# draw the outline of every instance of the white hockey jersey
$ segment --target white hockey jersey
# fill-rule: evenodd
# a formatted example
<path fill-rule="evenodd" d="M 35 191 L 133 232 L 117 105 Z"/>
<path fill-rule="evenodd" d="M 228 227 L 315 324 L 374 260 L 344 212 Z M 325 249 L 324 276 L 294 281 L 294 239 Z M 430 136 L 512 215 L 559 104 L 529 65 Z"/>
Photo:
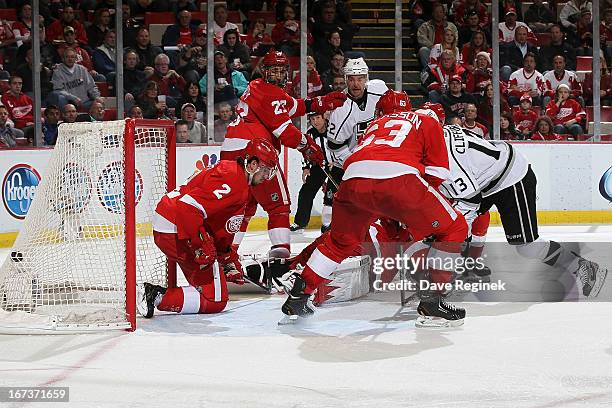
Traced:
<path fill-rule="evenodd" d="M 456 125 L 444 126 L 444 135 L 447 146 L 451 178 L 440 186 L 440 191 L 446 196 L 451 199 L 466 201 L 477 205 L 483 197 L 490 196 L 518 182 L 526 175 L 529 165 L 527 158 L 520 153 L 511 145 L 503 141 L 491 141 L 483 139 Z"/>
<path fill-rule="evenodd" d="M 379 99 L 388 89 L 385 83 L 381 80 L 374 79 L 367 82 L 365 99 L 361 107 L 349 97 L 342 106 L 332 111 L 329 119 L 327 135 L 327 139 L 328 150 L 335 166 L 342 168 L 345 160 L 353 151 L 357 145 L 357 139 L 367 128 L 370 123 L 376 116 L 375 107 Z"/>

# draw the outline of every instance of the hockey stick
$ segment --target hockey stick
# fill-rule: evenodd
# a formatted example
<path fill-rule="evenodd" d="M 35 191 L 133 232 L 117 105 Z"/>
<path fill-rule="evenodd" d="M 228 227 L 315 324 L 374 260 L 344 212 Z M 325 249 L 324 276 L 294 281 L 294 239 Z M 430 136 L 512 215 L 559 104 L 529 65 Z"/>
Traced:
<path fill-rule="evenodd" d="M 325 164 L 324 163 L 321 167 L 321 168 L 325 174 L 332 183 L 336 189 L 337 190 L 339 190 L 339 185 L 334 179 L 331 174 L 327 169 Z"/>

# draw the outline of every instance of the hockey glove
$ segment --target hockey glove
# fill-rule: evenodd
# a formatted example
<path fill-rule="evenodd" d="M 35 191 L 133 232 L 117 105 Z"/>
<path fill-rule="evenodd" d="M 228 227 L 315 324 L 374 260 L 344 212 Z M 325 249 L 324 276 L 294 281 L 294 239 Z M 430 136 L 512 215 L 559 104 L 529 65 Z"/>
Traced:
<path fill-rule="evenodd" d="M 219 260 L 223 267 L 224 272 L 226 276 L 226 280 L 239 285 L 243 285 L 245 282 L 244 277 L 243 268 L 239 260 L 238 254 L 232 249 L 230 252 L 226 254 L 221 256 Z"/>
<path fill-rule="evenodd" d="M 323 96 L 319 96 L 311 99 L 311 103 L 310 107 L 311 111 L 322 114 L 326 112 L 337 108 L 343 105 L 347 98 L 347 96 L 345 93 L 337 91 L 333 91 Z"/>
<path fill-rule="evenodd" d="M 309 135 L 304 135 L 302 144 L 297 148 L 302 154 L 306 162 L 310 162 L 314 164 L 319 166 L 323 166 L 324 158 L 323 152 L 321 149 Z"/>
<path fill-rule="evenodd" d="M 216 259 L 217 255 L 213 239 L 204 228 L 205 227 L 200 227 L 198 237 L 191 240 L 191 246 L 194 251 L 195 257 L 195 262 L 202 266 L 207 266 L 213 263 Z"/>

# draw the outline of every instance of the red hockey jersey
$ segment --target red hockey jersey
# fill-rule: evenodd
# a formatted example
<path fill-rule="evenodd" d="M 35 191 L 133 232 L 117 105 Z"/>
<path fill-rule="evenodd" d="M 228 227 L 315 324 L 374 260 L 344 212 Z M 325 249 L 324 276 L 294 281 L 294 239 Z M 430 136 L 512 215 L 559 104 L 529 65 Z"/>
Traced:
<path fill-rule="evenodd" d="M 30 97 L 22 93 L 20 95 L 16 96 L 7 91 L 2 96 L 0 100 L 7 109 L 11 119 L 14 123 L 16 128 L 20 129 L 25 127 L 28 123 L 33 124 L 34 120 L 33 115 L 33 102 Z"/>
<path fill-rule="evenodd" d="M 557 106 L 556 102 L 553 98 L 546 107 L 546 115 L 552 119 L 555 126 L 565 124 L 567 121 L 576 119 L 579 124 L 586 118 L 586 114 L 580 104 L 576 100 L 570 99 L 565 100 L 560 106 Z"/>
<path fill-rule="evenodd" d="M 235 161 L 222 160 L 215 165 L 193 175 L 187 182 L 163 197 L 157 205 L 153 225 L 155 231 L 166 233 L 177 233 L 179 239 L 193 239 L 198 236 L 200 226 L 204 225 L 209 234 L 213 237 L 218 251 L 223 253 L 228 251 L 232 243 L 234 234 L 239 231 L 248 197 L 249 187 L 246 180 L 244 168 Z"/>
<path fill-rule="evenodd" d="M 268 140 L 280 151 L 281 144 L 295 149 L 302 141 L 302 133 L 291 123 L 291 118 L 304 115 L 306 111 L 304 100 L 293 98 L 277 86 L 269 84 L 260 78 L 250 82 L 237 107 L 237 119 L 229 124 L 221 151 L 221 159 L 233 159 L 240 156 L 249 141 L 256 138 Z"/>
<path fill-rule="evenodd" d="M 422 176 L 432 185 L 437 186 L 450 176 L 447 150 L 442 128 L 437 120 L 428 116 L 411 112 L 404 112 L 386 115 L 372 122 L 364 133 L 362 141 L 344 163 L 345 173 L 343 179 L 358 178 L 383 179 L 392 178 L 407 174 L 416 174 Z"/>
<path fill-rule="evenodd" d="M 514 120 L 516 130 L 522 133 L 527 129 L 531 133 L 534 129 L 535 123 L 538 117 L 537 113 L 533 110 L 529 110 L 525 114 L 520 108 L 513 111 L 513 122 Z"/>

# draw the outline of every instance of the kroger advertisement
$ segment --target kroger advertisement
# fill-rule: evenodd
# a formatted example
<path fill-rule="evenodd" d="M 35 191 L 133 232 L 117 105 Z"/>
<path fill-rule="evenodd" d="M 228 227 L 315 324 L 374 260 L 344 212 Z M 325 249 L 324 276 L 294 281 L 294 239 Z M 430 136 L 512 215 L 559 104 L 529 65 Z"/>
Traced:
<path fill-rule="evenodd" d="M 517 148 L 528 157 L 538 178 L 538 210 L 612 211 L 612 144 L 581 144 L 575 143 L 537 144 L 516 144 Z M 3 205 L 0 214 L 0 233 L 18 231 L 37 192 L 37 187 L 45 173 L 46 167 L 53 150 L 48 149 L 0 150 L 0 174 L 2 178 L 2 197 Z M 219 159 L 219 146 L 182 146 L 177 148 L 177 184 L 181 183 L 196 170 L 216 163 Z M 290 151 L 286 172 L 292 199 L 292 207 L 294 212 L 301 183 L 301 156 L 298 152 Z M 119 210 L 113 206 L 122 192 L 115 187 L 106 188 L 95 194 L 91 194 L 91 200 L 97 200 L 96 205 L 103 205 L 111 215 Z M 147 182 L 150 169 L 137 168 L 136 192 L 138 197 L 148 193 Z M 105 179 L 114 179 L 116 173 L 120 170 L 120 166 L 110 166 L 101 177 Z M 322 194 L 315 201 L 314 212 L 320 214 Z M 78 172 L 80 167 L 76 164 L 71 172 Z M 280 157 L 281 166 L 285 163 L 284 156 Z M 257 215 L 264 216 L 260 208 Z M 102 183 L 107 186 L 113 183 Z"/>

